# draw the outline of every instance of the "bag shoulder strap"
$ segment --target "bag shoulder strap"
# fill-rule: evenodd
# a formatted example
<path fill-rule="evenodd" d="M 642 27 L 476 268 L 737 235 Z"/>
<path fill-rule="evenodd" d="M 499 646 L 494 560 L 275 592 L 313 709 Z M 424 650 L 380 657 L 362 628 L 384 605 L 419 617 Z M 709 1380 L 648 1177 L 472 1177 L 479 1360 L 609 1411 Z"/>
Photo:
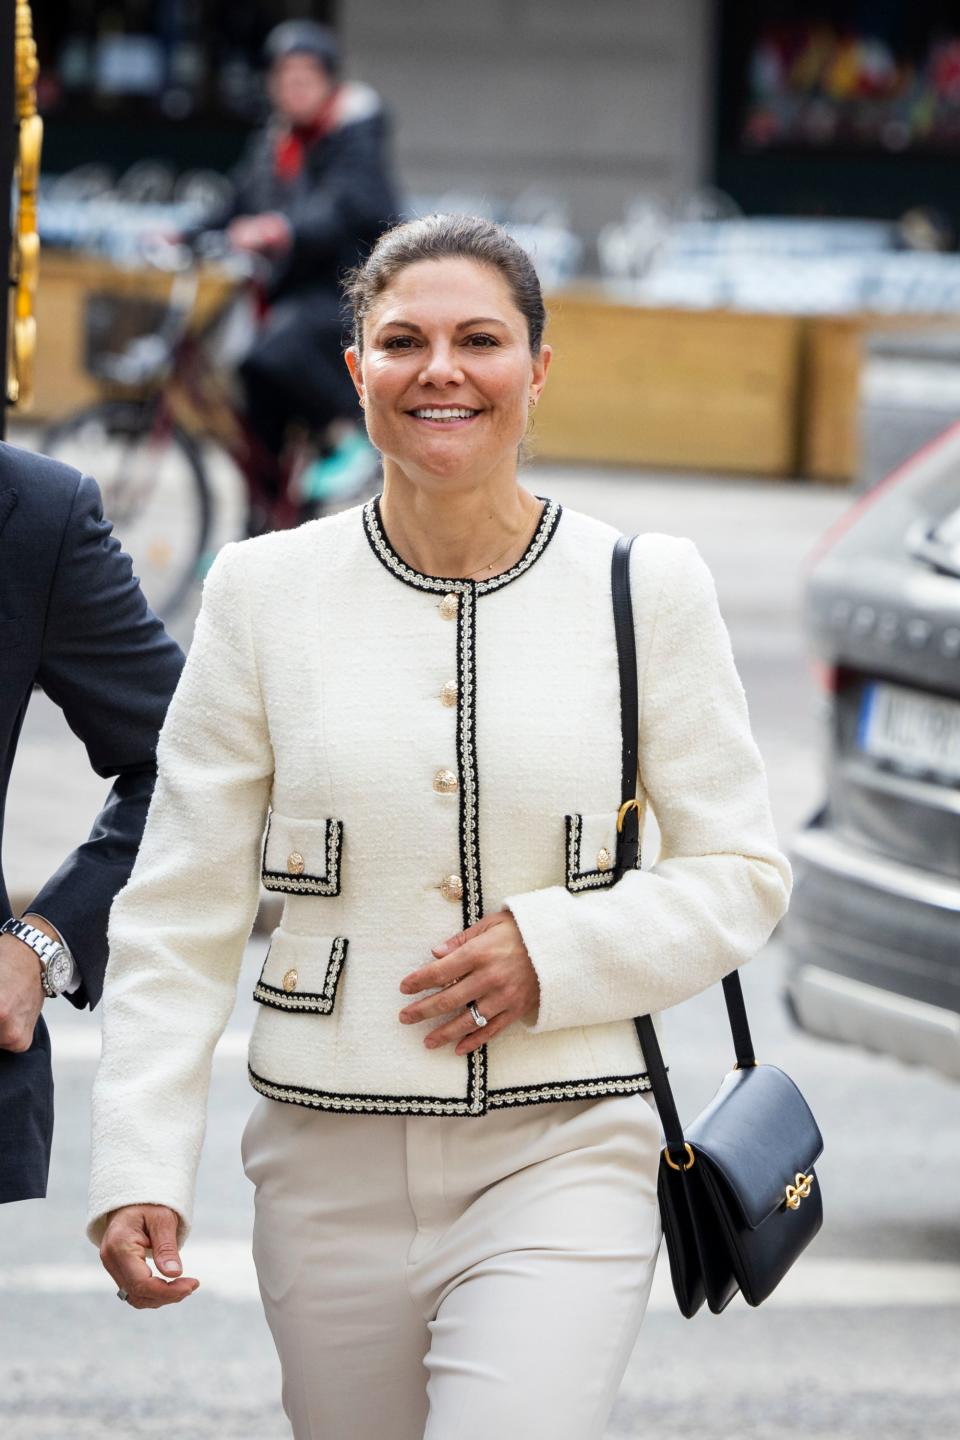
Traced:
<path fill-rule="evenodd" d="M 620 679 L 622 750 L 621 804 L 635 800 L 638 768 L 639 706 L 635 635 L 630 582 L 630 553 L 635 536 L 619 536 L 614 546 L 612 566 L 612 597 Z M 649 1015 L 634 1018 L 668 1145 L 675 1158 L 683 1158 L 683 1133 L 653 1022 Z M 735 969 L 722 982 L 738 1067 L 748 1069 L 756 1064 L 739 974 Z M 624 812 L 618 840 L 616 875 L 618 882 L 626 871 L 637 867 L 640 858 L 639 809 L 636 803 Z"/>

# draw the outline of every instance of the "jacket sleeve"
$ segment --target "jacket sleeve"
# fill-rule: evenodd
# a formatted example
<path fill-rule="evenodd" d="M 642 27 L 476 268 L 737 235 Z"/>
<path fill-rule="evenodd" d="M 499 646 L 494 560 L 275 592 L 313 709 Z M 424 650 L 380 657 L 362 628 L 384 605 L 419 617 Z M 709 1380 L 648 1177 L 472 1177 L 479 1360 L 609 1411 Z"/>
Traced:
<path fill-rule="evenodd" d="M 751 958 L 760 949 L 785 911 L 791 888 L 790 866 L 776 844 L 762 760 L 750 732 L 747 707 L 711 575 L 691 541 L 675 540 L 669 546 L 647 656 L 637 655 L 640 680 L 639 771 L 661 833 L 658 863 L 648 870 L 631 870 L 609 889 L 571 893 L 561 885 L 506 898 L 503 905 L 514 915 L 540 982 L 540 1002 L 536 1016 L 523 1022 L 533 1033 L 615 1021 L 665 1009 L 696 994 Z"/>
<path fill-rule="evenodd" d="M 182 652 L 148 607 L 131 564 L 103 515 L 99 489 L 89 476 L 80 478 L 63 534 L 51 591 L 37 679 L 86 747 L 91 766 L 100 777 L 117 777 L 87 840 L 67 857 L 27 908 L 51 922 L 70 944 L 82 983 L 69 998 L 79 1008 L 99 1001 L 107 957 L 106 924 L 112 900 L 130 876 L 154 784 L 157 737 L 183 664 Z"/>
<path fill-rule="evenodd" d="M 288 267 L 301 270 L 308 265 L 321 265 L 339 257 L 345 247 L 373 239 L 396 213 L 397 202 L 387 174 L 384 150 L 384 117 L 376 116 L 345 127 L 336 138 L 336 152 L 320 184 L 297 199 L 286 212 L 292 231 L 292 245 L 285 262 Z"/>
<path fill-rule="evenodd" d="M 259 848 L 273 772 L 273 755 L 260 693 L 237 546 L 231 544 L 219 555 L 207 579 L 192 646 L 158 742 L 158 774 L 140 851 L 130 879 L 113 906 L 109 924 L 110 955 L 104 990 L 103 1049 L 94 1084 L 92 1110 L 92 1167 L 87 1234 L 99 1245 L 108 1212 L 127 1203 L 160 1203 L 178 1212 L 180 1241 L 189 1233 L 196 1173 L 204 1136 L 212 1054 L 233 1007 L 243 951 L 252 926 L 259 895 Z"/>

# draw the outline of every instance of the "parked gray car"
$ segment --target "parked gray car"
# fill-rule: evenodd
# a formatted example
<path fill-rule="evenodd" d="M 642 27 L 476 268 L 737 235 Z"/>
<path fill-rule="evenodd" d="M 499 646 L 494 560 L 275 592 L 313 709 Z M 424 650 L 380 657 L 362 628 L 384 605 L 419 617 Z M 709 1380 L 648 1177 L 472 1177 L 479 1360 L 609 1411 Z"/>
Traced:
<path fill-rule="evenodd" d="M 808 631 L 822 674 L 830 708 L 826 804 L 794 841 L 795 892 L 783 932 L 790 953 L 787 1000 L 798 1025 L 817 1035 L 879 1051 L 960 1079 L 960 424 L 927 446 L 878 487 L 864 495 L 826 539 L 812 571 L 807 594 Z"/>

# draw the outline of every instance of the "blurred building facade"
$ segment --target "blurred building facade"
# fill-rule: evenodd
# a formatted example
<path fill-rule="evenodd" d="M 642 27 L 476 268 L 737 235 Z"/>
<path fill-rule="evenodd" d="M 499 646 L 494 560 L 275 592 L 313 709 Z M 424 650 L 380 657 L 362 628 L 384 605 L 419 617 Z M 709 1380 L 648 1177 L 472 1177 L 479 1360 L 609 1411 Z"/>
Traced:
<path fill-rule="evenodd" d="M 340 25 L 352 71 L 379 90 L 397 119 L 396 151 L 402 175 L 411 194 L 474 196 L 511 205 L 534 192 L 562 203 L 574 231 L 591 238 L 606 223 L 620 217 L 634 195 L 652 191 L 671 197 L 688 191 L 707 179 L 711 162 L 715 4 L 710 0 L 539 0 L 490 0 L 483 5 L 421 0 L 414 6 L 384 5 L 381 0 L 344 0 L 339 9 Z"/>
<path fill-rule="evenodd" d="M 120 171 L 141 159 L 167 159 L 178 169 L 228 169 L 265 110 L 260 59 L 264 37 L 279 20 L 307 15 L 334 25 L 343 39 L 348 73 L 378 88 L 394 115 L 400 175 L 413 201 L 463 197 L 500 212 L 555 201 L 576 233 L 589 240 L 641 195 L 670 202 L 706 183 L 721 188 L 745 214 L 896 217 L 917 206 L 942 214 L 944 231 L 960 234 L 960 195 L 955 178 L 960 149 L 960 11 L 937 0 L 592 0 L 417 0 L 407 6 L 382 0 L 71 0 L 32 0 L 41 62 L 39 102 L 47 123 L 45 169 L 54 175 L 93 161 Z"/>

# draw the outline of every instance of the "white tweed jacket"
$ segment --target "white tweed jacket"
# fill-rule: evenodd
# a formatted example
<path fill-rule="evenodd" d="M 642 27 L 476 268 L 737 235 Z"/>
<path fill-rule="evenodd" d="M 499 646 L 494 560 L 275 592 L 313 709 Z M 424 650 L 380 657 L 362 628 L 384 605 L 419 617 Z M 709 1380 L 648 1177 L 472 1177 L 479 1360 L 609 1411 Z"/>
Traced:
<path fill-rule="evenodd" d="M 128 1202 L 170 1205 L 188 1234 L 213 1051 L 234 1003 L 240 966 L 262 885 L 284 896 L 284 909 L 256 986 L 257 1017 L 249 1048 L 249 1081 L 263 1096 L 331 1111 L 478 1116 L 504 1106 L 644 1090 L 649 1084 L 632 1017 L 671 1006 L 708 986 L 757 952 L 786 908 L 791 878 L 771 821 L 765 776 L 710 574 L 691 541 L 647 533 L 633 544 L 631 576 L 641 702 L 638 797 L 654 811 L 661 835 L 658 861 L 612 883 L 621 762 L 619 688 L 610 581 L 613 528 L 549 500 L 527 552 L 511 570 L 486 581 L 442 580 L 412 571 L 393 551 L 375 500 L 297 529 L 225 547 L 208 576 L 191 652 L 158 742 L 158 778 L 138 860 L 111 913 L 101 1059 L 94 1087 L 89 1237 L 98 1244 L 108 1211 Z M 399 979 L 431 959 L 430 946 L 503 906 L 514 914 L 540 981 L 540 1008 L 467 1057 L 421 1044 L 432 1022 L 401 1026 Z"/>

